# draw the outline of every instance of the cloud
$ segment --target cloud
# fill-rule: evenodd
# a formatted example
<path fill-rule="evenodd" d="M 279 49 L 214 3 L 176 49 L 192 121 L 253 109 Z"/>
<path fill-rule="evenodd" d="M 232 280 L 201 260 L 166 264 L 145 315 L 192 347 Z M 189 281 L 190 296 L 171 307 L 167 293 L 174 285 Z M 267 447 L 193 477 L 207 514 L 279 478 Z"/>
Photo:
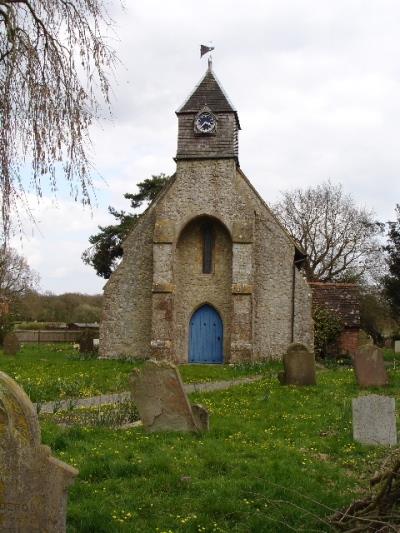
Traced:
<path fill-rule="evenodd" d="M 123 13 L 114 7 L 118 38 L 117 48 L 121 63 L 117 68 L 113 99 L 113 117 L 98 124 L 92 131 L 94 161 L 99 175 L 106 181 L 96 180 L 98 204 L 92 217 L 67 200 L 61 199 L 58 211 L 48 207 L 40 208 L 42 238 L 38 236 L 25 248 L 34 263 L 40 266 L 43 287 L 59 291 L 73 286 L 82 291 L 98 290 L 103 283 L 80 263 L 80 252 L 85 248 L 88 235 L 107 219 L 107 205 L 128 208 L 122 193 L 134 190 L 137 182 L 160 172 L 173 174 L 177 135 L 177 120 L 174 112 L 181 105 L 205 71 L 207 61 L 199 59 L 199 43 L 212 39 L 216 49 L 214 53 L 214 70 L 238 111 L 243 129 L 239 141 L 241 167 L 267 202 L 276 201 L 280 190 L 319 183 L 329 178 L 342 183 L 346 192 L 350 192 L 358 203 L 374 209 L 382 220 L 393 218 L 394 206 L 400 197 L 398 134 L 400 119 L 400 41 L 398 37 L 399 3 L 394 0 L 367 2 L 363 0 L 286 0 L 214 1 L 149 0 L 145 2 L 128 2 Z"/>

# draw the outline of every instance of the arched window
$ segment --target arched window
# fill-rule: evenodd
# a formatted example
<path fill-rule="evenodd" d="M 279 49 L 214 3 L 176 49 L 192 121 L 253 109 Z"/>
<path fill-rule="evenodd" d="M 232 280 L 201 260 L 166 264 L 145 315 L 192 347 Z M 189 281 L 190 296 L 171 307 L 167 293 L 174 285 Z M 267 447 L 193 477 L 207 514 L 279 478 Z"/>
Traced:
<path fill-rule="evenodd" d="M 211 222 L 207 222 L 202 225 L 203 245 L 203 273 L 208 274 L 212 273 L 213 269 L 213 257 L 214 241 L 214 237 L 213 226 Z"/>

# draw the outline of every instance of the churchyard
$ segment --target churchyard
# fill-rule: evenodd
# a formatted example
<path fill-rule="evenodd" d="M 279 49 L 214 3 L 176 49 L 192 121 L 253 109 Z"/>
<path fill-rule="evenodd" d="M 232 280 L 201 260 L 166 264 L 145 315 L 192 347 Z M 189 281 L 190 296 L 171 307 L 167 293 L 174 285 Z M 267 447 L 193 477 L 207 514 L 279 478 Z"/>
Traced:
<path fill-rule="evenodd" d="M 340 365 L 318 365 L 315 385 L 304 387 L 281 385 L 277 377 L 283 368 L 281 363 L 249 365 L 183 365 L 179 367 L 184 383 L 223 381 L 254 375 L 262 377 L 259 381 L 219 391 L 189 394 L 190 403 L 201 403 L 210 413 L 210 431 L 195 433 L 148 433 L 133 423 L 139 418 L 136 409 L 123 404 L 81 409 L 72 401 L 66 414 L 61 412 L 57 403 L 54 414 L 42 412 L 39 416 L 43 444 L 50 446 L 53 456 L 80 472 L 68 493 L 67 532 L 205 532 L 336 531 L 326 519 L 336 510 L 366 496 L 369 490 L 369 481 L 391 451 L 385 446 L 368 446 L 355 442 L 352 435 L 352 399 L 362 395 L 377 394 L 389 396 L 400 402 L 400 372 L 393 365 L 394 353 L 386 350 L 390 386 L 361 390 L 356 383 L 354 368 Z M 14 357 L 1 355 L 0 368 L 22 385 L 40 410 L 44 401 L 127 391 L 129 387 L 128 377 L 133 368 L 142 366 L 141 362 L 84 358 L 69 346 L 26 346 Z"/>

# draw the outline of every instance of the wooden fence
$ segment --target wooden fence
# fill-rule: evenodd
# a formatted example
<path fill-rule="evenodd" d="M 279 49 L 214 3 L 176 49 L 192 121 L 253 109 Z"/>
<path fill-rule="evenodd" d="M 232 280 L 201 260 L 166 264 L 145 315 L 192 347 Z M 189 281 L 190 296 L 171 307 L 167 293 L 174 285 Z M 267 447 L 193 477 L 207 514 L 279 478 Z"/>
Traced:
<path fill-rule="evenodd" d="M 20 342 L 23 343 L 29 342 L 34 343 L 52 343 L 79 342 L 80 337 L 82 333 L 82 330 L 16 330 L 15 332 Z"/>

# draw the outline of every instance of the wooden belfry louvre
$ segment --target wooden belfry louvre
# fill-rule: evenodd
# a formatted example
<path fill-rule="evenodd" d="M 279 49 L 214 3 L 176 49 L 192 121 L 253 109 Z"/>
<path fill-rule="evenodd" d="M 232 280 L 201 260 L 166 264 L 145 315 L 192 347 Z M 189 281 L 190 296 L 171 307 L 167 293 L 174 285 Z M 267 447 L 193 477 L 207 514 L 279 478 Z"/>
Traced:
<path fill-rule="evenodd" d="M 211 222 L 207 222 L 202 226 L 203 242 L 203 273 L 208 274 L 212 273 L 213 269 L 213 259 L 214 239 L 213 226 Z"/>

